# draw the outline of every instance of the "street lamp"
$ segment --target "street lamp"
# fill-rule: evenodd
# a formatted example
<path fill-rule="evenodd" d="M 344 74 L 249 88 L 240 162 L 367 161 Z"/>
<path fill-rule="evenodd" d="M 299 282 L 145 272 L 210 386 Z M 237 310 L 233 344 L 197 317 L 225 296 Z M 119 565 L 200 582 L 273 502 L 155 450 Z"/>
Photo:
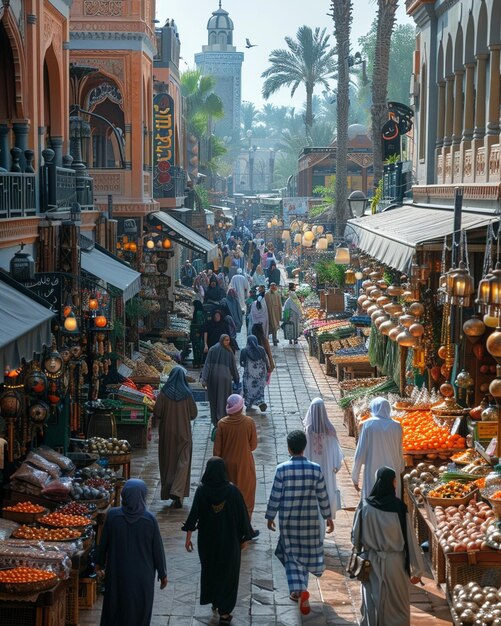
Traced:
<path fill-rule="evenodd" d="M 353 190 L 348 199 L 349 204 L 352 217 L 363 217 L 366 208 L 368 203 L 368 199 L 362 191 L 358 190 Z"/>

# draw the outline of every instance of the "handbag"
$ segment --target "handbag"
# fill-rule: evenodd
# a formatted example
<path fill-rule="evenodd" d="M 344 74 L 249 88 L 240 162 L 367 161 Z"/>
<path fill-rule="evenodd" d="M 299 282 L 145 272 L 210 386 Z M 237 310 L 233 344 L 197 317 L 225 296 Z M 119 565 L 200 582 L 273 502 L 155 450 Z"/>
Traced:
<path fill-rule="evenodd" d="M 357 578 L 361 583 L 368 582 L 372 568 L 371 561 L 364 556 L 362 550 L 362 544 L 361 540 L 362 536 L 362 511 L 360 511 L 360 520 L 358 538 L 356 545 L 354 545 L 346 567 L 346 571 L 352 579 Z"/>

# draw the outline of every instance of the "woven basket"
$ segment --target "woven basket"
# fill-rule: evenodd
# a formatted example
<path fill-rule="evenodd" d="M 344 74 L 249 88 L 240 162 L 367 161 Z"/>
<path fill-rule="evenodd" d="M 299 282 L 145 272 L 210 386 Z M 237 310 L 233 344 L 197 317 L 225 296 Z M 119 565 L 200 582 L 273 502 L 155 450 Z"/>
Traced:
<path fill-rule="evenodd" d="M 24 595 L 38 593 L 52 589 L 58 584 L 58 579 L 55 574 L 54 577 L 50 579 L 41 581 L 25 583 L 10 583 L 4 582 L 0 583 L 0 592 L 5 593 Z"/>
<path fill-rule="evenodd" d="M 449 498 L 431 497 L 427 495 L 424 496 L 429 505 L 433 507 L 436 506 L 443 506 L 441 507 L 466 505 L 471 499 L 477 495 L 479 490 L 475 489 L 468 494 L 462 498 Z"/>

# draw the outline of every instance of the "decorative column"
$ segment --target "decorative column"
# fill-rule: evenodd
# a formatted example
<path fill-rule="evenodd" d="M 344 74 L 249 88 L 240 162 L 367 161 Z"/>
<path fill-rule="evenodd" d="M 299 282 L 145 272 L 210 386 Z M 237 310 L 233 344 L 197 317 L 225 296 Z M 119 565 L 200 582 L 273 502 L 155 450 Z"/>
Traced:
<path fill-rule="evenodd" d="M 125 165 L 128 170 L 132 169 L 132 124 L 125 123 L 125 144 L 126 148 L 125 161 Z"/>
<path fill-rule="evenodd" d="M 14 145 L 21 150 L 22 153 L 20 157 L 19 164 L 23 173 L 26 166 L 26 162 L 24 152 L 28 147 L 29 122 L 13 122 L 13 128 L 15 139 Z"/>
<path fill-rule="evenodd" d="M 7 124 L 0 124 L 0 167 L 8 171 L 10 168 L 9 137 L 9 128 Z"/>
<path fill-rule="evenodd" d="M 446 78 L 446 95 L 445 118 L 445 122 L 444 147 L 451 146 L 452 141 L 454 114 L 454 74 Z"/>
<path fill-rule="evenodd" d="M 500 60 L 501 44 L 490 46 L 490 65 L 489 88 L 489 103 L 487 129 L 486 134 L 498 138 L 500 130 L 499 121 L 500 87 Z"/>
<path fill-rule="evenodd" d="M 453 128 L 452 142 L 455 146 L 459 144 L 461 140 L 463 127 L 463 80 L 464 70 L 459 70 L 454 72 L 454 105 Z"/>
<path fill-rule="evenodd" d="M 489 55 L 485 54 L 476 55 L 477 63 L 476 101 L 475 114 L 475 126 L 473 136 L 473 140 L 483 139 L 485 132 L 485 113 L 486 91 L 486 61 Z"/>
<path fill-rule="evenodd" d="M 464 107 L 464 120 L 462 137 L 462 141 L 470 143 L 473 137 L 474 127 L 474 109 L 473 105 L 474 97 L 474 91 L 475 69 L 476 65 L 473 63 L 469 63 L 465 65 L 466 73 L 466 77 Z"/>
<path fill-rule="evenodd" d="M 439 81 L 438 103 L 437 126 L 437 132 L 436 147 L 441 148 L 444 142 L 445 120 L 445 112 L 446 90 L 446 85 L 445 80 Z"/>
<path fill-rule="evenodd" d="M 63 137 L 57 137 L 52 136 L 50 140 L 51 144 L 51 147 L 54 151 L 55 155 L 54 162 L 56 166 L 60 167 L 62 166 L 63 148 Z"/>

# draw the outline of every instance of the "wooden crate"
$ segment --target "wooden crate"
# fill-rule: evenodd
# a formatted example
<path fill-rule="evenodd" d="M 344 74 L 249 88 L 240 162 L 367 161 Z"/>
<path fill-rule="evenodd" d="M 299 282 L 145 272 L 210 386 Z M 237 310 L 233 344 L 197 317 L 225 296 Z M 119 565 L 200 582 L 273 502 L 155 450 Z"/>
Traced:
<path fill-rule="evenodd" d="M 434 532 L 430 532 L 430 540 L 429 538 L 433 574 L 438 585 L 446 582 L 446 559 L 441 545 L 437 537 Z"/>
<path fill-rule="evenodd" d="M 481 551 L 462 553 L 450 553 L 446 555 L 445 568 L 445 575 L 448 595 L 451 595 L 456 584 L 466 585 L 469 582 L 477 582 L 481 587 L 490 586 L 501 587 L 501 553 L 496 550 L 485 551 Z"/>
<path fill-rule="evenodd" d="M 78 599 L 79 589 L 79 571 L 72 568 L 66 590 L 66 605 L 65 624 L 68 626 L 78 626 L 79 622 L 79 603 Z"/>
<path fill-rule="evenodd" d="M 80 578 L 79 580 L 78 603 L 80 610 L 85 610 L 92 609 L 96 601 L 97 597 L 97 583 L 96 578 Z"/>

